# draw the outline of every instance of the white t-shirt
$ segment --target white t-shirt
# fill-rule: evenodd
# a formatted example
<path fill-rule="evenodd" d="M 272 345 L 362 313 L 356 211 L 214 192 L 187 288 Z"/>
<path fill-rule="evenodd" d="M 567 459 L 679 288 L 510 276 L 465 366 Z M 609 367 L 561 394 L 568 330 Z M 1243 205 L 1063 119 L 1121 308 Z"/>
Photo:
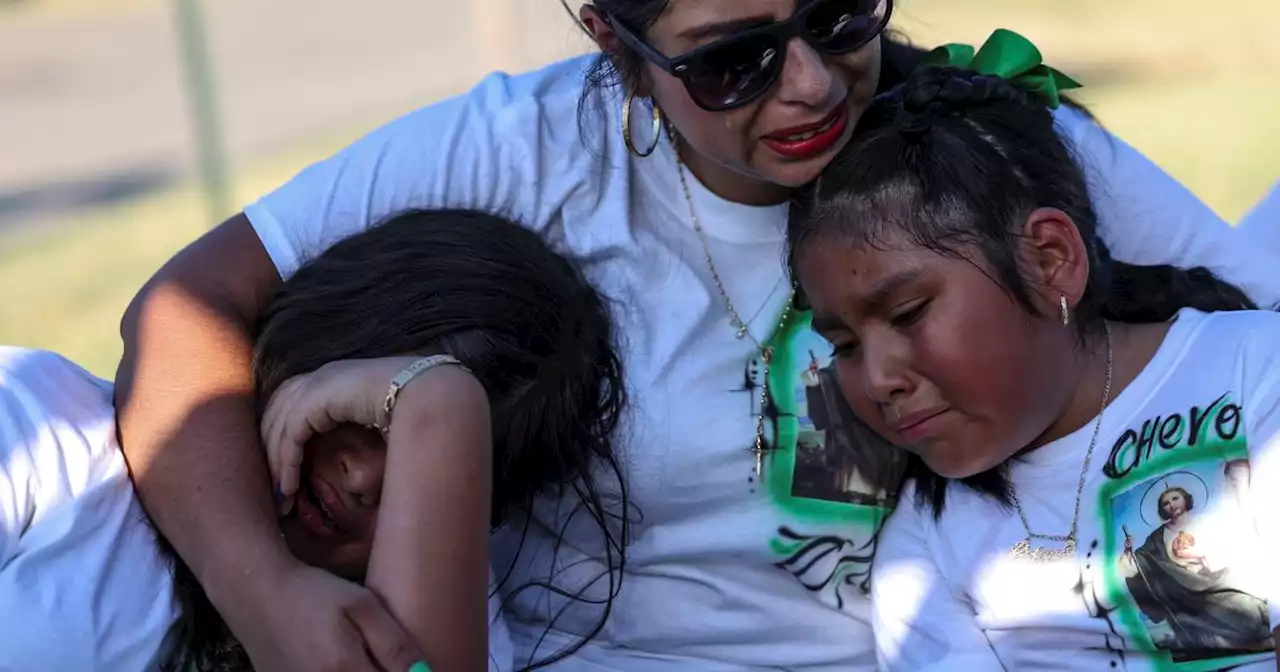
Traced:
<path fill-rule="evenodd" d="M 882 669 L 907 671 L 1033 669 L 1152 671 L 1183 672 L 1229 669 L 1275 672 L 1272 629 L 1280 624 L 1280 578 L 1275 571 L 1280 546 L 1280 386 L 1280 314 L 1268 312 L 1203 313 L 1182 310 L 1151 362 L 1106 410 L 1083 493 L 1075 558 L 1046 563 L 1010 558 L 1010 549 L 1027 535 L 1017 513 L 967 488 L 950 486 L 941 519 L 910 502 L 915 490 L 908 484 L 901 504 L 885 527 L 875 567 L 874 597 L 875 631 Z M 1080 471 L 1095 427 L 1094 422 L 1013 462 L 1010 477 L 1033 532 L 1064 535 L 1070 527 Z M 1124 552 L 1126 534 L 1133 552 Z"/>
<path fill-rule="evenodd" d="M 111 386 L 53 353 L 0 347 L 0 671 L 158 670 L 171 648 L 167 639 L 178 616 L 169 565 L 158 550 L 155 535 L 135 497 L 124 459 L 117 444 Z"/>
<path fill-rule="evenodd" d="M 1238 228 L 1240 232 L 1250 237 L 1255 241 L 1277 253 L 1280 253 L 1280 181 L 1268 193 L 1240 222 Z"/>
<path fill-rule="evenodd" d="M 492 75 L 463 96 L 421 109 L 383 127 L 245 209 L 282 276 L 334 242 L 408 208 L 452 206 L 502 212 L 545 234 L 560 250 L 588 260 L 587 275 L 615 302 L 633 407 L 622 437 L 634 524 L 624 583 L 604 630 L 561 669 L 697 669 L 711 672 L 763 667 L 812 670 L 871 669 L 875 661 L 865 586 L 875 534 L 894 490 L 895 456 L 858 455 L 833 420 L 843 412 L 831 385 L 821 385 L 830 349 L 808 329 L 808 315 L 797 315 L 775 339 L 772 445 L 762 485 L 755 477 L 753 454 L 761 366 L 750 339 L 736 339 L 694 233 L 669 142 L 644 159 L 628 155 L 619 130 L 621 101 L 612 90 L 593 102 L 580 129 L 578 105 L 588 60 L 584 56 L 520 76 Z M 1207 265 L 1260 298 L 1280 299 L 1274 265 L 1157 167 L 1077 114 L 1064 109 L 1057 117 L 1085 154 L 1097 162 L 1098 203 L 1105 236 L 1119 260 Z M 725 288 L 757 340 L 770 339 L 788 293 L 781 262 L 786 206 L 754 207 L 724 201 L 689 175 L 692 199 Z M 567 527 L 569 503 L 546 502 L 538 511 L 507 585 L 508 589 L 554 578 L 562 586 L 592 585 L 587 595 L 597 599 L 608 591 L 601 546 L 594 522 L 579 514 Z M 542 589 L 516 593 L 509 612 L 519 662 L 545 657 L 589 633 L 601 613 L 599 606 L 572 605 Z M 501 535 L 494 563 L 500 576 L 510 564 L 520 533 Z"/>

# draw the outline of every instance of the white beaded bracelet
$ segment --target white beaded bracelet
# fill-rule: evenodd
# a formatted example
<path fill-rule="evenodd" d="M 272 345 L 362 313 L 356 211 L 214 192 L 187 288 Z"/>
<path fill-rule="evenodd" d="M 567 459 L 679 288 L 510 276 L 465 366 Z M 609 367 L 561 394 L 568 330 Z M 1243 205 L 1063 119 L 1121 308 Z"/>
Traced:
<path fill-rule="evenodd" d="M 453 356 L 445 354 L 440 354 L 422 358 L 413 362 L 392 378 L 383 406 L 383 418 L 381 423 L 376 423 L 372 426 L 385 436 L 389 431 L 392 412 L 401 389 L 418 376 L 440 366 L 456 366 L 470 373 L 470 369 Z"/>

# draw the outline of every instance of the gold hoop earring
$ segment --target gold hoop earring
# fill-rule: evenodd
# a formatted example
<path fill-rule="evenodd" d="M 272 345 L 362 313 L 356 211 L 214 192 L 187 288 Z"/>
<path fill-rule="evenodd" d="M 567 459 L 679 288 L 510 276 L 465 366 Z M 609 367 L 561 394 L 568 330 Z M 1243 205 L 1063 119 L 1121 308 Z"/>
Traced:
<path fill-rule="evenodd" d="M 656 149 L 661 137 L 663 122 L 662 114 L 655 102 L 653 106 L 653 115 L 652 130 L 653 138 L 651 143 L 646 150 L 642 152 L 637 149 L 633 141 L 631 131 L 631 112 L 635 95 L 631 93 L 625 100 L 622 110 L 622 133 L 626 149 L 637 157 L 644 158 L 650 156 Z"/>
<path fill-rule="evenodd" d="M 1065 295 L 1060 295 L 1060 303 L 1061 321 L 1064 326 L 1068 326 L 1070 323 L 1070 313 L 1067 301 Z"/>

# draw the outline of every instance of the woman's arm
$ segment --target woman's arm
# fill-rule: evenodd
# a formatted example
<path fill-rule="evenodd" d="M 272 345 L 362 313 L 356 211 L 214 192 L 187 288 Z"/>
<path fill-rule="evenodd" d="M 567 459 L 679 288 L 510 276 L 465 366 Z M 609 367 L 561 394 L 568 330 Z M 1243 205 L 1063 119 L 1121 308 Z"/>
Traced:
<path fill-rule="evenodd" d="M 1064 106 L 1054 114 L 1062 135 L 1071 142 L 1089 181 L 1090 191 L 1100 222 L 1100 232 L 1117 260 L 1140 265 L 1168 264 L 1183 268 L 1203 266 L 1243 290 L 1261 306 L 1280 305 L 1280 274 L 1275 271 L 1280 255 L 1246 236 L 1241 236 L 1192 193 L 1144 155 L 1079 112 Z"/>
<path fill-rule="evenodd" d="M 255 581 L 293 561 L 280 538 L 258 436 L 253 400 L 251 332 L 258 313 L 280 285 L 279 276 L 246 218 L 237 215 L 184 249 L 151 279 L 129 306 L 121 325 L 125 353 L 117 372 L 116 406 L 123 446 L 139 496 L 151 518 L 195 573 L 215 603 L 229 607 L 237 593 L 255 588 Z"/>
<path fill-rule="evenodd" d="M 492 477 L 492 448 L 489 405 L 484 390 L 475 378 L 457 367 L 441 367 L 408 384 L 400 394 L 389 429 L 387 458 L 377 529 L 366 582 L 414 637 L 434 670 L 483 672 L 488 669 L 488 613 L 489 541 Z"/>
<path fill-rule="evenodd" d="M 547 124 L 541 105 L 547 88 L 564 88 L 555 94 L 571 102 L 582 64 L 569 62 L 550 73 L 517 78 L 494 75 L 466 95 L 412 113 L 376 131 L 335 156 L 303 171 L 295 179 L 194 243 L 167 264 L 134 299 L 121 326 L 126 352 L 119 370 L 117 396 L 123 445 L 147 511 L 191 568 L 261 669 L 317 668 L 314 642 L 337 641 L 325 635 L 351 620 L 337 600 L 354 598 L 336 583 L 319 586 L 320 577 L 290 558 L 280 541 L 251 398 L 251 330 L 266 301 L 299 264 L 341 238 L 376 224 L 403 209 L 452 206 L 492 210 L 511 214 L 535 227 L 553 217 L 561 196 L 532 192 L 560 151 L 544 155 L 540 148 L 560 146 L 541 137 Z M 386 613 L 366 590 L 356 608 L 383 623 Z M 408 638 L 385 636 L 386 646 L 403 647 Z M 281 590 L 312 588 L 286 601 Z"/>
<path fill-rule="evenodd" d="M 932 523 L 915 510 L 913 488 L 908 484 L 899 499 L 899 506 L 883 529 L 877 546 L 872 577 L 873 626 L 880 669 L 892 672 L 941 672 L 953 670 L 999 670 L 1003 668 L 985 635 L 977 623 L 973 609 L 948 583 L 940 571 L 929 545 L 925 526 Z"/>
<path fill-rule="evenodd" d="M 367 650 L 387 669 L 406 670 L 419 656 L 411 640 L 369 591 L 298 563 L 283 545 L 275 514 L 252 401 L 250 334 L 255 318 L 281 281 L 247 220 L 241 216 L 229 221 L 189 246 L 157 273 L 131 304 L 121 325 L 126 350 L 117 375 L 116 406 L 122 444 L 139 496 L 152 520 L 190 567 L 260 670 L 325 669 L 375 670 Z"/>

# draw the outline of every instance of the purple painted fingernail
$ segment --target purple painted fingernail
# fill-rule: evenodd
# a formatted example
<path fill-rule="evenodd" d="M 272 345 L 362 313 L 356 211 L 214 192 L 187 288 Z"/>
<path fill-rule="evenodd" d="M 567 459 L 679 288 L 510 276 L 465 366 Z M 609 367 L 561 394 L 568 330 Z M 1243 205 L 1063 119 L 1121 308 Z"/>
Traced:
<path fill-rule="evenodd" d="M 281 488 L 278 482 L 274 488 L 274 499 L 276 506 L 280 505 L 283 500 L 283 494 Z"/>

